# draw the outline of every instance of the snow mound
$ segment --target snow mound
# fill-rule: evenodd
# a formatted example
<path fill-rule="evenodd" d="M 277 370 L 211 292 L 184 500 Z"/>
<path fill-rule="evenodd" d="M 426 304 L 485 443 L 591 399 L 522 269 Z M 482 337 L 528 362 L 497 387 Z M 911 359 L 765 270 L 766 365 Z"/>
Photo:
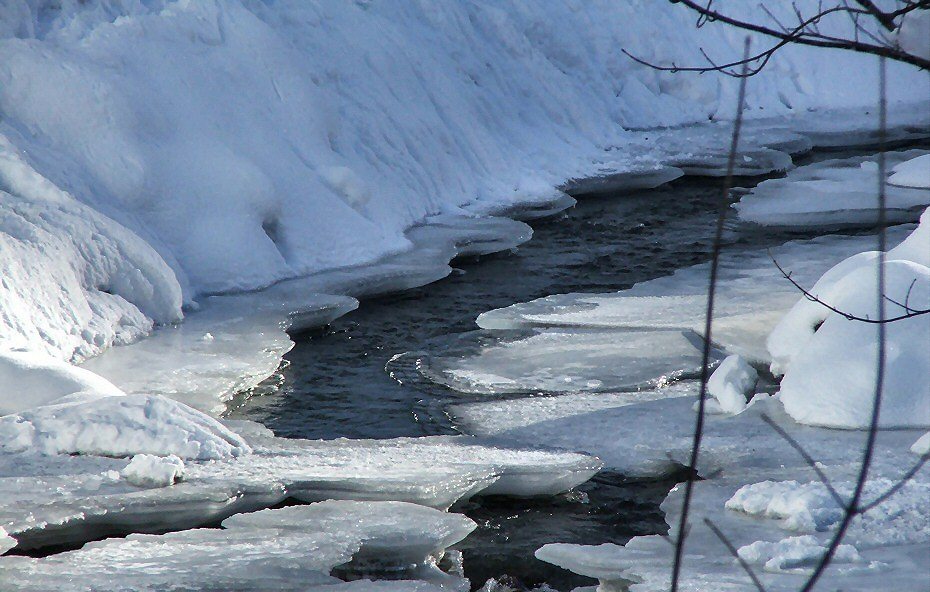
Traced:
<path fill-rule="evenodd" d="M 819 227 L 873 225 L 877 219 L 878 165 L 876 156 L 828 160 L 800 167 L 788 173 L 787 177 L 763 181 L 742 198 L 735 206 L 741 220 L 774 227 Z M 924 187 L 921 180 L 930 168 L 929 154 L 920 149 L 901 152 L 885 152 L 887 170 L 899 171 L 886 180 L 886 215 L 888 220 L 894 222 L 914 221 L 930 202 L 930 183 Z"/>
<path fill-rule="evenodd" d="M 786 538 L 776 542 L 758 541 L 739 548 L 737 552 L 740 558 L 750 564 L 763 564 L 765 571 L 776 572 L 813 569 L 823 556 L 827 549 L 826 545 L 810 535 Z M 837 548 L 832 558 L 831 564 L 844 564 L 861 562 L 863 560 L 854 546 L 841 543 Z"/>
<path fill-rule="evenodd" d="M 746 396 L 752 394 L 758 378 L 757 371 L 738 355 L 731 355 L 724 359 L 709 378 L 707 384 L 707 392 L 712 396 L 723 413 L 734 414 L 741 412 L 747 405 Z"/>
<path fill-rule="evenodd" d="M 159 456 L 144 454 L 138 454 L 133 457 L 124 469 L 120 472 L 120 476 L 130 483 L 140 487 L 164 487 L 172 485 L 183 477 L 184 471 L 184 463 L 180 458 L 174 455 L 164 456 Z"/>
<path fill-rule="evenodd" d="M 889 178 L 888 182 L 892 185 L 925 189 L 930 189 L 930 154 L 925 154 L 900 163 L 893 167 L 893 172 Z"/>
<path fill-rule="evenodd" d="M 810 424 L 847 428 L 863 428 L 869 425 L 876 391 L 877 329 L 875 325 L 831 313 L 792 358 L 781 383 L 780 396 L 787 412 L 798 421 Z M 930 355 L 926 346 L 930 341 L 930 315 L 919 315 L 885 324 L 887 348 L 879 424 L 888 427 L 927 427 L 930 423 Z M 930 268 L 907 261 L 892 260 L 885 263 L 886 295 L 901 304 L 888 303 L 886 319 L 908 314 L 909 308 L 923 309 L 930 305 Z M 877 319 L 876 270 L 872 265 L 849 272 L 828 290 L 820 293 L 821 297 L 838 309 L 861 318 Z"/>

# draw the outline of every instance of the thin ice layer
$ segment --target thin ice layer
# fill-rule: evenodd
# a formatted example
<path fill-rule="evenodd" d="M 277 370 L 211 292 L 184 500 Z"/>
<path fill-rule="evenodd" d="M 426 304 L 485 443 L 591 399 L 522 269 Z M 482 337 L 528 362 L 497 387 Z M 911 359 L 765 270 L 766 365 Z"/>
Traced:
<path fill-rule="evenodd" d="M 483 394 L 515 392 L 547 392 L 551 393 L 626 390 L 657 385 L 676 378 L 694 376 L 701 368 L 701 339 L 695 333 L 678 331 L 615 331 L 540 329 L 522 333 L 519 337 L 498 337 L 481 332 L 460 336 L 438 354 L 432 354 L 417 366 L 425 376 L 461 392 Z"/>

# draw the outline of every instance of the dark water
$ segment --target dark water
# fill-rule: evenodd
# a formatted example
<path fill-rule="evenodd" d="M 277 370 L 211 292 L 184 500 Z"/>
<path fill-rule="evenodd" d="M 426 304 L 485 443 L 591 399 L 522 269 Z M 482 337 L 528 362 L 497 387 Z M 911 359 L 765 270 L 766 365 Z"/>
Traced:
<path fill-rule="evenodd" d="M 533 223 L 534 239 L 513 252 L 454 264 L 460 270 L 446 279 L 426 287 L 362 303 L 359 310 L 339 319 L 327 330 L 295 335 L 296 346 L 286 357 L 282 387 L 273 395 L 252 398 L 232 415 L 262 422 L 280 436 L 324 439 L 340 437 L 377 438 L 455 433 L 454 427 L 441 412 L 444 402 L 469 398 L 418 378 L 412 373 L 405 374 L 403 384 L 391 377 L 384 367 L 395 354 L 426 349 L 432 339 L 477 329 L 473 319 L 484 311 L 555 293 L 615 291 L 709 259 L 720 181 L 682 179 L 656 189 L 628 194 L 580 198 L 577 206 L 557 216 Z M 673 483 L 627 484 L 621 476 L 603 473 L 571 494 L 546 500 L 481 499 L 459 508 L 479 523 L 479 529 L 459 546 L 463 553 L 466 574 L 478 587 L 490 577 L 508 576 L 514 584 L 529 587 L 544 582 L 563 590 L 597 582 L 571 574 L 533 559 L 533 551 L 547 542 L 623 543 L 634 536 L 667 532 L 659 505 Z M 802 236 L 763 232 L 730 224 L 726 234 L 727 249 L 748 249 L 774 245 Z M 750 186 L 752 181 L 740 180 L 739 185 Z"/>

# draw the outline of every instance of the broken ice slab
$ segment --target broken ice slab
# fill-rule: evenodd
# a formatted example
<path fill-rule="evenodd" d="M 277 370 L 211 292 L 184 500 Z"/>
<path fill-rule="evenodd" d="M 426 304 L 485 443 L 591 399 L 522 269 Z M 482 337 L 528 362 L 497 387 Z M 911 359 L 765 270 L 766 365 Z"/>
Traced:
<path fill-rule="evenodd" d="M 355 554 L 349 567 L 355 572 L 397 572 L 427 565 L 438 560 L 449 546 L 462 540 L 476 528 L 476 523 L 463 515 L 444 512 L 432 508 L 404 502 L 370 502 L 331 500 L 313 504 L 235 515 L 223 521 L 222 526 L 228 529 L 270 529 L 282 531 L 312 531 L 336 533 L 351 533 L 359 538 L 361 546 Z"/>
<path fill-rule="evenodd" d="M 596 592 L 626 592 L 630 584 L 642 582 L 639 577 L 629 572 L 630 565 L 625 565 L 622 546 L 611 543 L 606 543 L 595 546 L 559 543 L 552 543 L 543 546 L 535 552 L 536 558 L 563 568 L 574 573 L 600 580 Z"/>
<path fill-rule="evenodd" d="M 184 480 L 168 488 L 136 488 L 118 476 L 128 460 L 83 456 L 42 456 L 30 453 L 0 455 L 0 492 L 5 500 L 0 510 L 0 526 L 25 549 L 88 540 L 102 536 L 131 532 L 157 532 L 195 527 L 219 521 L 235 513 L 269 507 L 289 497 L 309 502 L 330 499 L 407 501 L 441 509 L 479 493 L 522 496 L 550 495 L 566 491 L 590 478 L 602 466 L 599 460 L 586 454 L 525 448 L 486 442 L 468 436 L 367 440 L 310 441 L 275 438 L 254 431 L 246 436 L 254 453 L 218 462 L 187 461 Z"/>
<path fill-rule="evenodd" d="M 544 392 L 548 393 L 623 390 L 652 386 L 683 377 L 693 377 L 700 371 L 702 339 L 691 331 L 620 331 L 539 329 L 526 332 L 473 332 L 453 337 L 418 363 L 417 367 L 424 376 L 460 392 L 482 394 Z M 714 360 L 719 359 L 719 352 L 715 352 Z"/>
<path fill-rule="evenodd" d="M 734 207 L 742 221 L 778 228 L 871 226 L 877 222 L 879 214 L 877 204 L 879 166 L 878 155 L 828 160 L 800 167 L 792 171 L 784 178 L 766 180 L 744 195 Z M 898 186 L 886 182 L 886 219 L 892 223 L 916 221 L 926 206 L 930 204 L 930 189 Z M 921 150 L 885 153 L 887 176 L 895 166 L 929 153 Z"/>
<path fill-rule="evenodd" d="M 3 558 L 3 581 L 21 590 L 41 590 L 55 582 L 55 589 L 127 590 L 181 588 L 188 590 L 303 590 L 307 587 L 341 583 L 330 574 L 338 568 L 339 574 L 354 577 L 368 573 L 391 573 L 393 577 L 415 577 L 433 580 L 455 590 L 468 586 L 464 580 L 440 572 L 434 565 L 446 548 L 467 536 L 477 526 L 469 518 L 408 503 L 332 501 L 306 506 L 297 506 L 233 516 L 222 523 L 223 529 L 198 529 L 159 535 L 138 535 L 90 543 L 81 549 L 40 559 L 17 557 Z"/>
<path fill-rule="evenodd" d="M 237 393 L 252 389 L 277 369 L 283 356 L 294 345 L 285 331 L 296 317 L 299 324 L 323 325 L 355 308 L 358 301 L 348 297 L 322 294 L 308 294 L 298 298 L 278 298 L 264 293 L 207 298 L 199 311 L 190 313 L 184 323 L 160 328 L 147 338 L 131 345 L 113 348 L 83 364 L 84 368 L 108 379 L 129 394 L 163 395 L 207 412 L 219 413 L 225 410 L 225 403 Z"/>

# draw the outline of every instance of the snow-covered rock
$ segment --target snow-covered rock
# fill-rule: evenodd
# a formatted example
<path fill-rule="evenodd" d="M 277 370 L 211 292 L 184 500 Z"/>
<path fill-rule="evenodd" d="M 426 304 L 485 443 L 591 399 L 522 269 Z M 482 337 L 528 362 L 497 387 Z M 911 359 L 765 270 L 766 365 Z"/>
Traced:
<path fill-rule="evenodd" d="M 875 392 L 878 330 L 874 324 L 847 318 L 831 311 L 821 303 L 801 298 L 771 333 L 766 344 L 773 357 L 772 372 L 783 375 L 780 397 L 789 413 L 799 421 L 836 427 L 859 428 L 869 425 Z M 926 345 L 930 340 L 930 315 L 918 315 L 885 324 L 887 349 L 880 424 L 886 426 L 922 426 L 930 424 L 930 357 Z M 929 210 L 922 215 L 920 225 L 902 243 L 887 252 L 885 267 L 886 319 L 930 308 L 930 214 Z M 863 252 L 845 260 L 826 272 L 809 291 L 823 302 L 859 318 L 877 319 L 877 253 Z"/>

